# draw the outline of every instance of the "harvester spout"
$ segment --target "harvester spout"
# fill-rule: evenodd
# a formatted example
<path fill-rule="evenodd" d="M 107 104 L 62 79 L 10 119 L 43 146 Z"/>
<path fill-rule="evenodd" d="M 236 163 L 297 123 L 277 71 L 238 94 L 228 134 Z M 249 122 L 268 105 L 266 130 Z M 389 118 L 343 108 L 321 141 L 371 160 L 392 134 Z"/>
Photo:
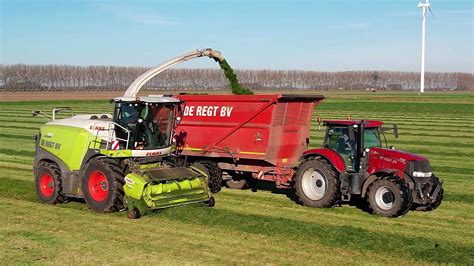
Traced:
<path fill-rule="evenodd" d="M 201 50 L 196 49 L 196 50 L 177 57 L 170 60 L 158 66 L 152 68 L 144 73 L 140 76 L 129 86 L 124 95 L 124 97 L 131 97 L 135 98 L 140 90 L 144 84 L 157 75 L 167 69 L 177 64 L 196 58 L 206 56 L 211 58 L 220 63 L 220 62 L 224 61 L 224 57 L 219 51 L 209 48 Z"/>

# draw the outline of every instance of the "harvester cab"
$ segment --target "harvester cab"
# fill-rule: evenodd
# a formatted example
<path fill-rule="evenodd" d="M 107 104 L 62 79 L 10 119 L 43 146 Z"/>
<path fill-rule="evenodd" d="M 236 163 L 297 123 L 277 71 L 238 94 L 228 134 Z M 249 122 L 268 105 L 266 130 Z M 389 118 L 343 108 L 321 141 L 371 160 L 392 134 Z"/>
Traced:
<path fill-rule="evenodd" d="M 124 143 L 120 143 L 121 148 L 126 148 L 134 150 L 157 150 L 154 154 L 164 155 L 169 153 L 169 149 L 172 144 L 171 139 L 171 135 L 174 129 L 178 124 L 181 118 L 180 109 L 181 102 L 175 98 L 158 96 L 152 97 L 144 97 L 132 99 L 123 98 L 118 98 L 114 99 L 115 107 L 113 118 L 114 122 L 120 126 L 115 129 L 116 137 L 129 140 Z"/>

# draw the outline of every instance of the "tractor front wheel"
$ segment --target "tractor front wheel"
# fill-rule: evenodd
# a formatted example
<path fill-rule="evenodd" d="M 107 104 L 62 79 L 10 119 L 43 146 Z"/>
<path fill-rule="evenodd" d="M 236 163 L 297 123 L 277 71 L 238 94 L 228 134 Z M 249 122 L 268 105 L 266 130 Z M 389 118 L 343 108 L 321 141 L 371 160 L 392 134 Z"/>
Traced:
<path fill-rule="evenodd" d="M 295 184 L 296 193 L 299 199 L 304 205 L 312 207 L 332 207 L 339 201 L 340 197 L 340 189 L 339 191 L 340 182 L 337 177 L 337 173 L 333 168 L 326 160 L 311 158 L 301 164 L 296 173 Z"/>
<path fill-rule="evenodd" d="M 36 188 L 38 198 L 41 202 L 49 204 L 56 204 L 64 202 L 66 198 L 62 192 L 62 181 L 61 172 L 59 168 L 56 164 L 42 161 L 38 164 L 35 178 Z"/>
<path fill-rule="evenodd" d="M 398 217 L 407 213 L 411 206 L 411 194 L 407 185 L 402 181 L 395 177 L 387 177 L 376 180 L 369 186 L 367 194 L 368 196 L 369 212 L 375 213 L 387 217 Z"/>
<path fill-rule="evenodd" d="M 85 170 L 85 174 L 82 180 L 82 187 L 84 194 L 84 198 L 91 209 L 97 212 L 111 212 L 118 211 L 125 208 L 123 185 L 124 185 L 124 175 L 119 165 L 115 160 L 104 157 L 98 157 L 90 160 L 87 165 Z"/>

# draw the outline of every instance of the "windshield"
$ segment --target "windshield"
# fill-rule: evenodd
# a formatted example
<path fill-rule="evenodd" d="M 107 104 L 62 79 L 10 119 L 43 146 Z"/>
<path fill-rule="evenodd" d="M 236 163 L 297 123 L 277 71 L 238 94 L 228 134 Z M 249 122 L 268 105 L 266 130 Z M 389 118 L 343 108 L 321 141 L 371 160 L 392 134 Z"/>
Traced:
<path fill-rule="evenodd" d="M 379 128 L 366 128 L 364 131 L 364 149 L 368 148 L 377 147 L 381 147 L 380 135 L 378 129 Z"/>
<path fill-rule="evenodd" d="M 130 143 L 128 148 L 135 149 L 154 149 L 165 148 L 170 145 L 174 114 L 175 104 L 142 103 L 117 103 L 116 112 L 113 120 L 130 131 Z M 118 127 L 115 132 L 119 138 L 126 138 L 126 132 Z"/>

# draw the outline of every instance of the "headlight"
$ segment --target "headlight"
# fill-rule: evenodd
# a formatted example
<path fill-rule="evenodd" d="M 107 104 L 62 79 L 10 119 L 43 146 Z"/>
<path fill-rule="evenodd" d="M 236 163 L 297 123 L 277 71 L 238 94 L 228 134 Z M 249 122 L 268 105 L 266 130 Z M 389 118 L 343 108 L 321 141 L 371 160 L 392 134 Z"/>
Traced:
<path fill-rule="evenodd" d="M 432 176 L 432 172 L 420 172 L 415 171 L 412 175 L 415 177 L 423 178 L 424 177 L 430 177 Z"/>

